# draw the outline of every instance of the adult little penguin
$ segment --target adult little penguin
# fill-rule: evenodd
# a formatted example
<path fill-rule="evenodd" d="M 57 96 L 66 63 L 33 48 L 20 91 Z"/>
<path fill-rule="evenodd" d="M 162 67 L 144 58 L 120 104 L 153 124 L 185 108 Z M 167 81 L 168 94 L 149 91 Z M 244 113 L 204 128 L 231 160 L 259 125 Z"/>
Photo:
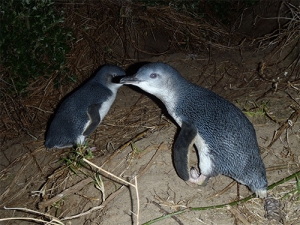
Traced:
<path fill-rule="evenodd" d="M 209 179 L 207 178 L 221 174 L 228 176 L 249 187 L 259 197 L 263 198 L 267 196 L 267 187 L 266 170 L 261 158 L 255 131 L 253 126 L 240 109 L 215 93 L 209 90 L 191 83 L 181 76 L 179 72 L 168 64 L 158 62 L 147 64 L 141 67 L 135 75 L 122 78 L 120 83 L 134 85 L 155 96 L 163 102 L 168 112 L 174 119 L 181 129 L 177 138 L 174 144 L 173 155 L 174 165 L 177 173 L 183 180 L 201 184 Z M 200 176 L 195 168 L 189 169 L 189 150 L 194 144 L 198 152 Z"/>
<path fill-rule="evenodd" d="M 66 98 L 63 101 L 57 110 L 51 122 L 46 134 L 45 146 L 49 149 L 54 148 L 62 148 L 71 147 L 75 145 L 84 143 L 85 138 L 94 131 L 106 115 L 115 99 L 117 90 L 123 85 L 119 83 L 121 77 L 126 75 L 125 71 L 120 67 L 111 65 L 105 65 L 97 72 L 95 76 L 90 79 Z M 118 81 L 114 82 L 114 79 L 119 79 Z"/>

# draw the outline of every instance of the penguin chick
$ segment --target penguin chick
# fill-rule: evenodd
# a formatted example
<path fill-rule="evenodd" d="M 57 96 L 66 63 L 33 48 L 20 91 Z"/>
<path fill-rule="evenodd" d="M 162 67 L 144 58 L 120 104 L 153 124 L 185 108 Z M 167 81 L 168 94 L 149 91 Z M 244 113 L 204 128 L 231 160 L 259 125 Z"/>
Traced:
<path fill-rule="evenodd" d="M 167 64 L 161 63 L 150 63 L 141 67 L 134 76 L 121 78 L 121 83 L 134 85 L 155 96 L 163 102 L 168 112 L 174 119 L 181 128 L 178 136 L 175 142 L 173 152 L 173 158 L 174 166 L 179 177 L 186 181 L 190 181 L 196 183 L 202 183 L 206 181 L 211 177 L 220 174 L 228 176 L 247 186 L 260 197 L 266 197 L 267 193 L 267 187 L 266 170 L 261 158 L 255 131 L 253 126 L 240 109 L 228 101 L 213 92 L 209 90 L 191 83 L 181 76 L 179 72 Z M 199 160 L 200 176 L 195 168 L 189 169 L 189 150 L 194 144 L 198 154 Z"/>
<path fill-rule="evenodd" d="M 54 148 L 62 148 L 71 147 L 75 145 L 84 143 L 85 138 L 94 131 L 106 115 L 115 99 L 117 91 L 123 84 L 118 83 L 114 83 L 114 80 L 126 75 L 125 71 L 119 67 L 110 65 L 106 65 L 99 70 L 95 76 L 91 78 L 74 92 L 64 99 L 58 108 L 51 122 L 46 134 L 45 146 L 49 149 Z"/>

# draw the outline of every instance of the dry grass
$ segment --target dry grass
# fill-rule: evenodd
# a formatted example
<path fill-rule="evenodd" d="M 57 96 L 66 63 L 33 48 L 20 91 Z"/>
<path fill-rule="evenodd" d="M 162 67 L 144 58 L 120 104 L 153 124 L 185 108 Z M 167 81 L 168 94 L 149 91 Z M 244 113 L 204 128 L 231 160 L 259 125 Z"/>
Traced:
<path fill-rule="evenodd" d="M 37 124 L 41 125 L 38 130 L 45 127 L 47 120 L 60 99 L 94 72 L 100 66 L 106 63 L 117 64 L 125 68 L 141 59 L 140 57 L 160 55 L 179 51 L 198 52 L 208 52 L 212 49 L 240 49 L 241 53 L 250 47 L 259 51 L 266 49 L 272 49 L 261 63 L 260 72 L 261 77 L 277 85 L 281 83 L 293 85 L 299 78 L 300 71 L 299 66 L 299 55 L 292 60 L 289 65 L 281 69 L 278 73 L 269 77 L 265 75 L 267 68 L 279 65 L 294 53 L 299 43 L 299 11 L 296 6 L 286 2 L 281 3 L 276 17 L 267 18 L 257 15 L 256 21 L 266 19 L 278 21 L 278 29 L 262 37 L 252 38 L 238 34 L 230 33 L 228 28 L 206 18 L 187 14 L 176 11 L 170 7 L 145 7 L 135 4 L 106 1 L 100 2 L 91 1 L 83 4 L 78 1 L 72 4 L 62 2 L 57 5 L 63 7 L 67 16 L 66 25 L 74 30 L 77 40 L 73 44 L 72 52 L 67 56 L 68 66 L 71 70 L 69 74 L 77 75 L 78 84 L 64 85 L 63 78 L 59 78 L 63 85 L 58 89 L 54 88 L 53 82 L 55 75 L 48 79 L 41 78 L 31 83 L 28 89 L 30 95 L 25 98 L 14 98 L 8 94 L 11 87 L 7 87 L 3 79 L 1 93 L 1 106 L 0 113 L 2 120 L 0 128 L 2 140 L 10 139 L 24 132 L 37 140 L 40 136 L 35 128 Z M 167 47 L 161 52 L 162 47 L 156 39 L 167 40 Z M 289 71 L 284 80 L 277 80 L 278 76 L 285 71 Z M 235 24 L 242 24 L 244 19 L 241 15 Z M 147 50 L 154 47 L 153 51 Z M 158 36 L 161 32 L 164 36 Z M 288 53 L 284 49 L 289 49 Z"/>

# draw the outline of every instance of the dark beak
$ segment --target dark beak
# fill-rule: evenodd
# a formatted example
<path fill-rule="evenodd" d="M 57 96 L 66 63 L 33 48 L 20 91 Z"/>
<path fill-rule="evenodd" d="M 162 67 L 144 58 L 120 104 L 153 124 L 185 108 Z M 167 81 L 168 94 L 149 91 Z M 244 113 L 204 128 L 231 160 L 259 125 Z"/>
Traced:
<path fill-rule="evenodd" d="M 123 78 L 120 80 L 121 85 L 122 84 L 137 84 L 142 80 L 140 80 L 134 76 L 127 76 Z"/>
<path fill-rule="evenodd" d="M 113 76 L 112 79 L 112 83 L 120 83 L 120 80 L 127 75 L 116 75 L 118 76 Z"/>

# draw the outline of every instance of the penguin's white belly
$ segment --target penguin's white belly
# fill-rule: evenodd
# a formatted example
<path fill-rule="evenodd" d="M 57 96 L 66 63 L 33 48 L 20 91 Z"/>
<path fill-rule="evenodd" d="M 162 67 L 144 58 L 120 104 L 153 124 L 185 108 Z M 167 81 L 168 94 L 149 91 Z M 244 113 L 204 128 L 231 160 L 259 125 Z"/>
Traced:
<path fill-rule="evenodd" d="M 90 124 L 90 120 L 88 120 L 86 124 L 85 123 L 84 128 L 82 134 L 79 135 L 76 140 L 76 144 L 80 145 L 84 144 L 85 138 L 86 138 L 83 134 L 83 133 Z"/>
<path fill-rule="evenodd" d="M 211 173 L 213 169 L 213 165 L 212 160 L 210 154 L 209 146 L 205 143 L 204 139 L 198 134 L 197 135 L 195 139 L 195 145 L 198 153 L 199 161 L 199 165 L 201 173 L 202 174 L 206 176 L 211 174 Z"/>
<path fill-rule="evenodd" d="M 213 169 L 213 163 L 210 154 L 209 146 L 208 146 L 203 138 L 198 133 L 195 139 L 194 144 L 196 148 L 198 154 L 199 160 L 199 166 L 201 173 L 201 174 L 206 175 L 212 174 L 211 173 Z M 182 125 L 182 119 L 170 110 L 168 110 L 169 114 L 173 117 L 177 124 L 181 127 Z"/>
<path fill-rule="evenodd" d="M 103 102 L 99 110 L 100 118 L 100 123 L 106 115 L 115 99 L 116 95 L 115 94 L 111 96 L 106 100 L 108 101 Z M 85 136 L 81 134 L 76 140 L 76 143 L 79 144 L 83 144 L 85 140 L 86 137 Z M 86 124 L 84 126 L 83 133 L 86 129 L 90 124 L 91 122 L 89 119 Z"/>
<path fill-rule="evenodd" d="M 101 120 L 100 122 L 101 122 L 108 112 L 115 99 L 116 95 L 117 94 L 114 94 L 108 98 L 105 102 L 103 102 L 99 110 L 99 112 Z"/>

